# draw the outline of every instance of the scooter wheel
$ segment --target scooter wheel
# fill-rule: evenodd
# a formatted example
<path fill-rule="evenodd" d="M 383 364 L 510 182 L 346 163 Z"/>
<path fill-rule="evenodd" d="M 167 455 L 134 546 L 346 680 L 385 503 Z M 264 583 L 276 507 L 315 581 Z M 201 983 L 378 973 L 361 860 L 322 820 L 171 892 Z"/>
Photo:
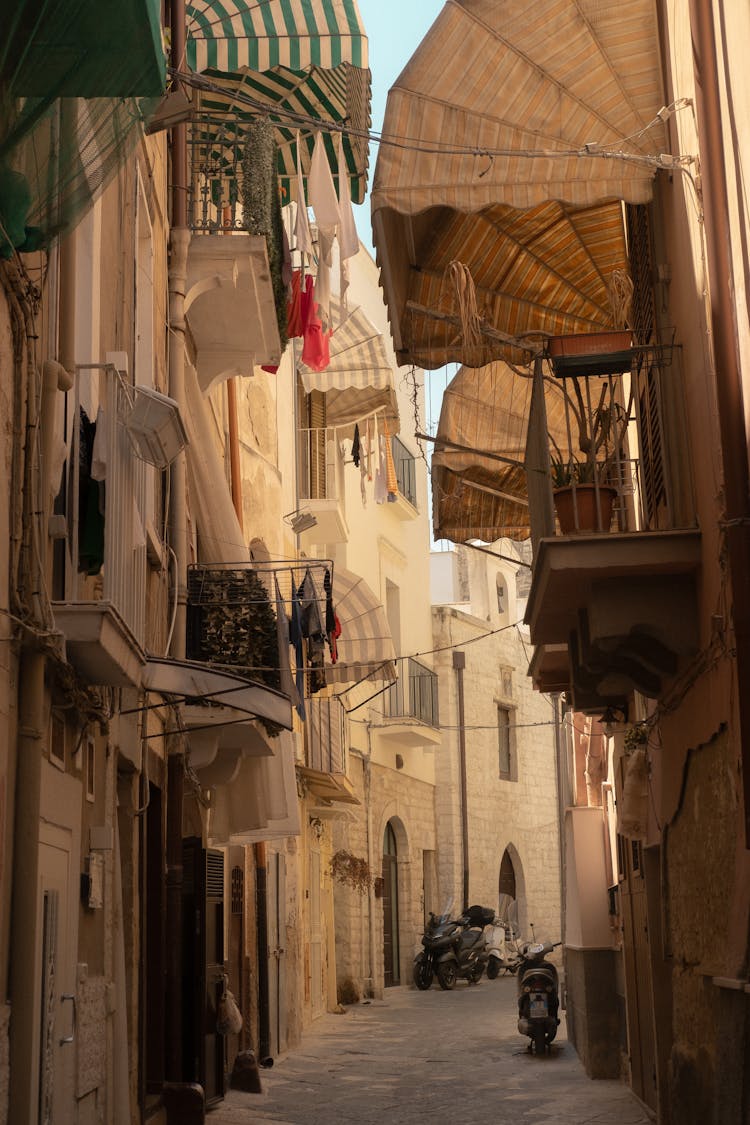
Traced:
<path fill-rule="evenodd" d="M 437 970 L 437 976 L 440 987 L 444 990 L 453 990 L 457 977 L 456 963 L 452 961 L 448 961 L 439 963 Z"/>
<path fill-rule="evenodd" d="M 426 962 L 422 961 L 415 964 L 413 971 L 413 978 L 416 988 L 423 991 L 431 989 L 433 981 L 433 973 L 430 965 Z"/>
<path fill-rule="evenodd" d="M 533 1038 L 533 1046 L 535 1054 L 542 1055 L 545 1053 L 547 1044 L 546 1041 L 546 1034 L 544 1028 L 540 1027 L 534 1031 Z"/>
<path fill-rule="evenodd" d="M 487 965 L 487 975 L 488 979 L 493 980 L 498 977 L 500 969 L 500 964 L 495 958 L 491 958 Z"/>

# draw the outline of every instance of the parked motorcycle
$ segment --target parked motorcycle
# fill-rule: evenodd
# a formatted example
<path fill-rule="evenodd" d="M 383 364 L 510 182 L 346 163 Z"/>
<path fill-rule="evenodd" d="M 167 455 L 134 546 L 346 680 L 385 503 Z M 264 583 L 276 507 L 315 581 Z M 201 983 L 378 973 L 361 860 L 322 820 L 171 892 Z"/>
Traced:
<path fill-rule="evenodd" d="M 487 978 L 493 980 L 499 976 L 501 972 L 512 975 L 516 973 L 521 963 L 521 955 L 518 929 L 509 921 L 502 922 L 496 919 L 487 940 L 488 951 Z"/>
<path fill-rule="evenodd" d="M 413 976 L 416 987 L 423 991 L 429 989 L 436 975 L 441 989 L 448 990 L 453 988 L 457 979 L 466 979 L 471 983 L 478 983 L 487 964 L 485 929 L 494 920 L 494 913 L 491 909 L 473 906 L 456 919 L 452 921 L 447 912 L 439 916 L 430 914 L 430 921 L 422 938 L 423 949 L 415 958 Z"/>
<path fill-rule="evenodd" d="M 560 1021 L 558 1017 L 559 999 L 559 986 L 557 968 L 544 958 L 562 943 L 524 943 L 521 949 L 521 960 L 518 970 L 518 1029 L 521 1034 L 529 1037 L 535 1053 L 542 1054 L 554 1040 Z"/>

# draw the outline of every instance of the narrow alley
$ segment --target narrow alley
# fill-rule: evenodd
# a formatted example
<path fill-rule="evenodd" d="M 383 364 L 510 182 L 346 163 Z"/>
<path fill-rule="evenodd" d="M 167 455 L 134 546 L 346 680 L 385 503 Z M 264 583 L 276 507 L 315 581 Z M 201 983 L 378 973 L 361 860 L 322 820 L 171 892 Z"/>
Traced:
<path fill-rule="evenodd" d="M 304 1035 L 301 1047 L 278 1059 L 273 1069 L 261 1070 L 261 1095 L 229 1091 L 223 1105 L 207 1115 L 208 1125 L 307 1125 L 424 1123 L 438 1121 L 492 1121 L 494 1125 L 586 1125 L 615 1122 L 621 1125 L 645 1125 L 650 1119 L 625 1084 L 613 1080 L 590 1081 L 566 1036 L 564 1019 L 551 1053 L 542 1059 L 530 1054 L 516 1028 L 516 979 L 504 977 L 492 982 L 485 979 L 476 987 L 460 982 L 451 993 L 442 992 L 436 985 L 426 994 L 409 988 L 386 989 L 384 1000 L 350 1006 L 343 1015 L 327 1014 Z"/>

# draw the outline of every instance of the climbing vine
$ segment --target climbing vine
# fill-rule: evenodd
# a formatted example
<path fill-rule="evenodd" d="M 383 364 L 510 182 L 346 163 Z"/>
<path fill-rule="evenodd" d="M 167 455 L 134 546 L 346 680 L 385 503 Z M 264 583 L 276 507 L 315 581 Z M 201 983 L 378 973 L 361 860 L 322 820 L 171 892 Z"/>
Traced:
<path fill-rule="evenodd" d="M 331 876 L 341 883 L 352 888 L 361 894 L 365 894 L 372 884 L 372 875 L 368 862 L 362 857 L 356 856 L 350 852 L 342 849 L 336 852 L 332 857 L 330 863 Z"/>

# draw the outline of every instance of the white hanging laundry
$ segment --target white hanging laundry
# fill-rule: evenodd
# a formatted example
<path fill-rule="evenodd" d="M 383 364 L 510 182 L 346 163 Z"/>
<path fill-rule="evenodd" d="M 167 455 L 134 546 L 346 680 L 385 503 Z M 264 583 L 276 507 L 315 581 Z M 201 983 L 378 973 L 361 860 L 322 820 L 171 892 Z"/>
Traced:
<path fill-rule="evenodd" d="M 310 228 L 301 167 L 300 146 L 300 134 L 297 130 L 297 210 L 294 229 L 296 241 L 296 248 L 303 256 L 303 267 L 305 255 L 310 256 L 313 250 L 313 242 Z"/>
<path fill-rule="evenodd" d="M 359 241 L 352 204 L 350 182 L 343 149 L 343 136 L 340 132 L 338 152 L 339 194 L 339 207 L 340 219 L 338 233 L 340 264 L 340 289 L 342 316 L 344 319 L 346 307 L 346 294 L 349 284 L 349 274 L 348 259 L 356 255 L 359 249 Z"/>
<path fill-rule="evenodd" d="M 308 198 L 314 213 L 318 229 L 319 249 L 318 276 L 316 282 L 316 298 L 325 331 L 330 327 L 330 269 L 333 261 L 332 250 L 340 219 L 339 206 L 332 175 L 325 150 L 322 134 L 318 132 L 316 136 L 308 180 Z"/>

